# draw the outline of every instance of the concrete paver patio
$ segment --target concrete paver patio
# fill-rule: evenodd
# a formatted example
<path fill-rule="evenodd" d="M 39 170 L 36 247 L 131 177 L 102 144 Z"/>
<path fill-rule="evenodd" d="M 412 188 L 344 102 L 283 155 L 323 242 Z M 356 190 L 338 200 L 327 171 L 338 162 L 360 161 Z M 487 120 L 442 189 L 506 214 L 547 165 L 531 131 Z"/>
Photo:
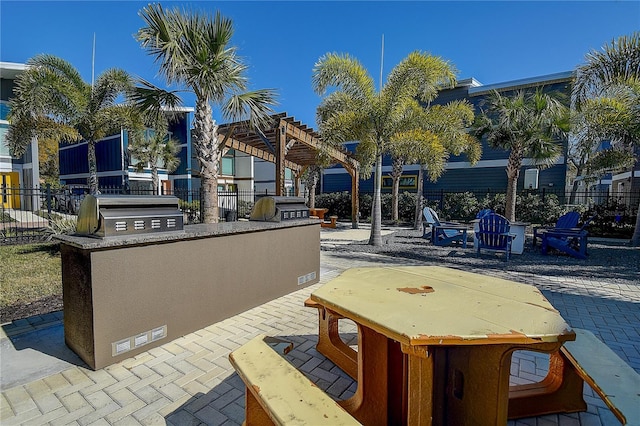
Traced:
<path fill-rule="evenodd" d="M 4 324 L 1 339 L 2 383 L 0 421 L 2 425 L 34 424 L 69 425 L 135 425 L 139 424 L 208 425 L 241 424 L 244 418 L 244 384 L 235 373 L 227 358 L 229 352 L 258 334 L 272 335 L 294 342 L 294 349 L 285 357 L 335 399 L 344 399 L 355 391 L 354 381 L 314 349 L 317 339 L 317 310 L 303 307 L 304 301 L 312 291 L 351 267 L 380 265 L 384 263 L 413 264 L 418 262 L 376 255 L 322 252 L 320 283 L 297 291 L 180 338 L 127 360 L 97 371 L 89 370 L 64 344 L 60 312 Z M 591 330 L 636 370 L 640 372 L 640 288 L 622 289 L 603 280 L 578 279 L 568 276 L 546 277 L 505 271 L 492 275 L 536 285 L 572 326 Z M 586 412 L 563 415 L 551 415 L 509 422 L 510 425 L 614 425 L 620 424 L 601 400 L 585 386 Z M 540 380 L 546 372 L 546 356 L 518 351 L 512 361 L 512 383 Z M 323 231 L 323 240 L 363 240 L 368 238 L 368 230 L 343 230 L 341 237 Z M 341 321 L 341 332 L 347 341 L 355 343 L 355 326 L 348 321 Z"/>

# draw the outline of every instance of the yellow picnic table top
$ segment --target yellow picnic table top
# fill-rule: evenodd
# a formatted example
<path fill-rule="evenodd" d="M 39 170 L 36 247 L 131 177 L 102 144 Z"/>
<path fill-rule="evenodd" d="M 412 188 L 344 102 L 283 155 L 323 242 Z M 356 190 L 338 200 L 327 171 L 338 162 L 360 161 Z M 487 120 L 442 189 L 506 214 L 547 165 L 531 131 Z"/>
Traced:
<path fill-rule="evenodd" d="M 437 266 L 410 266 L 406 267 L 378 267 L 349 269 L 335 279 L 312 293 L 311 299 L 342 315 L 371 328 L 398 342 L 412 346 L 425 345 L 454 345 L 504 343 L 550 342 L 574 340 L 574 335 L 569 326 L 554 307 L 550 304 L 536 287 L 493 277 Z"/>

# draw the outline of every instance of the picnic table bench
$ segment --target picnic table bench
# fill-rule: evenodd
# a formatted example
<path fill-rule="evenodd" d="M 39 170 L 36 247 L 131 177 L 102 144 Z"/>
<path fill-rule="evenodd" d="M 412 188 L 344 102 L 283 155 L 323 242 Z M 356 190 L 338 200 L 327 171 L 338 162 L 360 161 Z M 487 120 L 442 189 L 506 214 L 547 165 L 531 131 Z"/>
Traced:
<path fill-rule="evenodd" d="M 272 348 L 275 348 L 286 353 L 292 348 L 292 344 L 281 340 L 259 335 L 229 354 L 229 359 L 246 386 L 245 425 L 304 425 L 308 424 L 321 425 L 356 425 L 360 424 L 335 401 L 300 372 Z"/>
<path fill-rule="evenodd" d="M 321 227 L 336 228 L 338 216 L 334 215 L 329 216 L 329 221 L 325 221 L 325 214 L 330 210 L 326 208 L 310 208 L 309 210 L 311 216 L 315 216 L 321 219 Z"/>
<path fill-rule="evenodd" d="M 529 417 L 561 412 L 574 412 L 586 410 L 586 404 L 583 398 L 583 385 L 585 381 L 600 397 L 622 424 L 629 425 L 640 425 L 640 375 L 620 358 L 611 349 L 588 330 L 574 329 L 577 340 L 565 342 L 560 351 L 551 354 L 549 374 L 542 382 L 526 385 L 511 386 L 509 397 L 509 418 Z"/>

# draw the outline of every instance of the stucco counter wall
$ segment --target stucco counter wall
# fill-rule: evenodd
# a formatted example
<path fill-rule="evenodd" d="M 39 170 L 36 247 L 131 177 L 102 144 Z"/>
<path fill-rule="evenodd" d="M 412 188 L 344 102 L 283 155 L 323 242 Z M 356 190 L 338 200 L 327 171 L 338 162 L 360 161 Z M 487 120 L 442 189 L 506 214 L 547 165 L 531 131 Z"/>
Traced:
<path fill-rule="evenodd" d="M 278 223 L 242 222 L 186 226 L 184 231 L 100 239 L 74 236 L 61 237 L 65 342 L 92 368 L 99 369 L 170 341 L 278 297 L 319 281 L 320 267 L 320 225 L 318 220 L 309 219 Z"/>

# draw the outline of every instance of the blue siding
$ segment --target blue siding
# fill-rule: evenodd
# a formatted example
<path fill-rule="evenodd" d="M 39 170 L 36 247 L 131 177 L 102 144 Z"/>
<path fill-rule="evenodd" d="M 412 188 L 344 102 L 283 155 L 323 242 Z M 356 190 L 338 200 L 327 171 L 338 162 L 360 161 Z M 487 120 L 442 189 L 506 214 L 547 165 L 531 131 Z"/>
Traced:
<path fill-rule="evenodd" d="M 61 145 L 61 148 L 68 146 L 71 147 L 59 150 L 59 166 L 61 178 L 65 175 L 83 173 L 88 173 L 88 147 L 86 143 L 82 144 L 68 145 Z"/>
<path fill-rule="evenodd" d="M 59 152 L 59 164 L 61 178 L 65 175 L 83 173 L 88 173 L 88 145 L 85 143 L 70 145 L 61 145 L 62 149 Z M 122 170 L 122 152 L 119 135 L 116 137 L 99 141 L 96 145 L 96 154 L 97 168 L 98 172 L 114 171 L 118 171 Z"/>
<path fill-rule="evenodd" d="M 113 171 L 120 171 L 123 169 L 122 165 L 123 159 L 122 154 L 121 139 L 119 135 L 117 137 L 99 141 L 96 145 L 96 156 L 98 172 Z"/>
<path fill-rule="evenodd" d="M 191 162 L 189 158 L 189 151 L 188 147 L 191 143 L 189 114 L 183 113 L 185 114 L 180 114 L 176 121 L 169 122 L 169 130 L 171 133 L 171 137 L 182 145 L 181 150 L 178 155 L 180 163 L 177 169 L 171 174 L 174 175 L 183 175 L 188 173 L 191 168 Z"/>
<path fill-rule="evenodd" d="M 172 174 L 175 175 L 183 175 L 188 173 L 189 165 L 188 159 L 187 148 L 186 146 L 183 146 L 177 156 L 180 160 L 180 163 L 178 167 Z"/>
<path fill-rule="evenodd" d="M 104 188 L 112 187 L 115 188 L 120 188 L 123 184 L 123 177 L 121 176 L 103 176 L 99 177 L 99 187 Z M 85 178 L 85 182 L 86 184 L 86 180 Z"/>
<path fill-rule="evenodd" d="M 493 191 L 506 191 L 507 185 L 507 179 L 505 167 L 491 167 L 475 168 L 468 168 L 447 170 L 436 182 L 431 182 L 425 177 L 423 182 L 425 191 L 433 190 L 462 191 L 468 191 L 475 192 L 488 190 Z M 548 169 L 540 170 L 538 181 L 540 190 L 544 187 L 563 190 L 565 183 L 566 166 L 560 165 Z M 346 173 L 323 175 L 323 193 L 334 192 L 350 191 L 351 187 L 350 175 Z M 360 180 L 360 192 L 373 192 L 374 188 L 373 177 L 366 180 Z M 522 167 L 518 181 L 518 190 L 524 189 L 524 180 L 525 170 L 531 167 Z M 390 192 L 390 189 L 383 189 L 383 192 Z"/>

